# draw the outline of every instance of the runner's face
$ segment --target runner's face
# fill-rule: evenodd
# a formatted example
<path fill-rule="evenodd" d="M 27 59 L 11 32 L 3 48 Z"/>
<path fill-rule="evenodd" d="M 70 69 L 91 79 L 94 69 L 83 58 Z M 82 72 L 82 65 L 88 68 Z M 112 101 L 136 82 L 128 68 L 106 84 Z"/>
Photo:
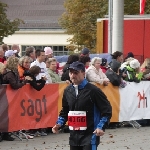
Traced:
<path fill-rule="evenodd" d="M 83 81 L 85 76 L 85 72 L 83 72 L 80 70 L 81 71 L 77 71 L 75 70 L 71 69 L 69 70 L 69 74 L 70 80 L 71 80 L 73 84 L 78 85 Z"/>

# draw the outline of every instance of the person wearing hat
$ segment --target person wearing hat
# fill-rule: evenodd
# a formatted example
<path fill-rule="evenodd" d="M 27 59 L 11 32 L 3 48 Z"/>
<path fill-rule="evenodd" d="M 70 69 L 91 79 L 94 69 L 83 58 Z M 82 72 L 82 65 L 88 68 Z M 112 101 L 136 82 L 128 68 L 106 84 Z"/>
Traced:
<path fill-rule="evenodd" d="M 143 76 L 143 74 L 144 73 L 140 72 L 140 64 L 138 60 L 136 59 L 132 59 L 134 60 L 130 61 L 129 65 L 127 66 L 123 69 L 125 74 L 126 74 L 126 77 L 123 79 L 130 82 L 134 82 L 139 83 L 141 80 Z"/>
<path fill-rule="evenodd" d="M 19 54 L 20 52 L 20 48 L 18 44 L 13 44 L 11 47 L 12 50 L 17 52 L 15 52 L 15 57 L 16 57 L 20 58 Z"/>
<path fill-rule="evenodd" d="M 122 70 L 120 68 L 121 64 L 117 61 L 114 61 L 114 62 L 111 66 L 106 72 L 107 73 L 105 73 L 108 78 L 110 81 L 114 86 L 118 86 L 122 88 L 123 88 L 127 85 L 125 81 L 123 80 L 122 75 Z"/>
<path fill-rule="evenodd" d="M 107 61 L 107 59 L 106 58 L 102 58 L 102 62 L 100 66 L 101 70 L 102 68 L 103 73 L 107 73 L 106 72 L 109 68 Z"/>
<path fill-rule="evenodd" d="M 58 133 L 59 129 L 64 126 L 67 121 L 68 121 L 68 125 L 70 130 L 70 139 L 69 137 L 70 150 L 96 150 L 100 142 L 100 136 L 103 136 L 106 125 L 108 124 L 110 119 L 112 115 L 112 108 L 106 96 L 99 88 L 92 84 L 88 82 L 85 78 L 85 67 L 83 63 L 77 61 L 72 63 L 68 69 L 69 69 L 69 73 L 70 79 L 72 82 L 64 91 L 64 92 L 62 100 L 62 110 L 61 110 L 57 121 L 55 126 L 52 129 L 53 133 Z"/>
<path fill-rule="evenodd" d="M 53 50 L 49 47 L 45 47 L 44 49 L 46 58 L 52 58 L 53 56 Z"/>
<path fill-rule="evenodd" d="M 7 50 L 5 53 L 5 55 L 6 59 L 7 59 L 12 56 L 15 57 L 15 55 L 17 52 L 17 50 Z"/>
<path fill-rule="evenodd" d="M 134 54 L 131 52 L 129 52 L 125 58 L 124 61 L 126 62 L 128 58 L 134 58 Z"/>
<path fill-rule="evenodd" d="M 49 58 L 53 58 L 53 49 L 52 51 L 51 47 L 46 47 L 44 49 L 46 58 L 45 59 L 45 63 Z M 59 62 L 57 62 L 57 67 L 56 72 L 58 75 L 59 70 L 58 72 L 59 66 Z"/>
<path fill-rule="evenodd" d="M 106 75 L 110 81 L 114 86 L 120 86 L 122 78 L 122 74 L 120 70 L 119 71 L 121 64 L 117 61 L 115 62 L 114 62 L 110 68 L 106 71 Z"/>
<path fill-rule="evenodd" d="M 83 48 L 81 52 L 81 55 L 79 56 L 88 56 L 88 58 L 90 54 L 90 50 L 87 48 Z"/>

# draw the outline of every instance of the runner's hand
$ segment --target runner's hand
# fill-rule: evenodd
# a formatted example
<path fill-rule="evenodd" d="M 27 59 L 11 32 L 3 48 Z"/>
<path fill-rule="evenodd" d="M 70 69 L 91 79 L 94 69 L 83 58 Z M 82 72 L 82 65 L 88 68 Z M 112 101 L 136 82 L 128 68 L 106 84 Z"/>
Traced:
<path fill-rule="evenodd" d="M 59 128 L 62 127 L 58 124 L 56 124 L 52 129 L 53 134 L 54 133 L 58 133 L 59 132 Z"/>
<path fill-rule="evenodd" d="M 64 81 L 68 84 L 70 84 L 70 81 L 68 80 Z"/>
<path fill-rule="evenodd" d="M 93 133 L 97 135 L 95 136 L 103 136 L 105 132 L 102 130 L 97 128 Z"/>

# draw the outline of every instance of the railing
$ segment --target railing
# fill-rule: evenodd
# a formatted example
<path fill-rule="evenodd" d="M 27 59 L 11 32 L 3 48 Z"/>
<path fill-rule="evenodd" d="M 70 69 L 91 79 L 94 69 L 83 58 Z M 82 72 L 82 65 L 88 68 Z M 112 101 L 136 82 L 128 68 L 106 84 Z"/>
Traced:
<path fill-rule="evenodd" d="M 62 106 L 61 104 L 63 92 L 68 85 L 65 83 L 58 84 L 47 84 L 41 91 L 37 91 L 28 84 L 17 90 L 12 90 L 9 85 L 4 85 L 0 86 L 0 131 L 7 131 L 11 132 L 13 131 L 41 128 L 51 127 L 55 124 Z M 112 114 L 111 122 L 119 122 L 133 120 L 146 119 L 150 119 L 150 81 L 143 81 L 139 83 L 130 83 L 128 82 L 126 88 L 121 88 L 113 86 L 110 84 L 107 86 L 103 86 L 96 84 L 106 95 L 112 106 L 113 110 Z"/>

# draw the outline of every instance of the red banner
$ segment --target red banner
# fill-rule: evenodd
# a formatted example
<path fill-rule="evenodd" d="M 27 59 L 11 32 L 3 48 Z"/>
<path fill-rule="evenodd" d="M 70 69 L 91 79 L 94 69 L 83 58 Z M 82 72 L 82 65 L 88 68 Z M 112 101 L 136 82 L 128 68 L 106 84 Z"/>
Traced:
<path fill-rule="evenodd" d="M 40 128 L 53 127 L 55 124 L 62 106 L 62 97 L 64 89 L 68 86 L 65 82 L 60 84 L 46 84 L 44 88 L 40 91 L 37 91 L 34 89 L 28 84 L 17 90 L 13 90 L 9 85 L 4 85 L 0 86 L 0 132 L 5 132 L 3 131 L 9 132 L 21 130 L 35 129 Z M 108 87 L 97 84 L 96 84 L 107 96 L 110 101 L 113 108 L 113 116 L 111 120 L 111 121 L 116 122 L 118 121 L 119 115 L 119 110 L 120 100 L 118 87 L 113 87 L 110 83 Z"/>
<path fill-rule="evenodd" d="M 8 131 L 8 124 L 9 120 L 8 115 L 8 102 L 6 94 L 6 91 L 7 85 L 2 85 L 4 86 L 0 86 L 0 131 Z"/>
<path fill-rule="evenodd" d="M 59 84 L 53 84 L 50 86 L 45 86 L 41 91 L 37 91 L 34 89 L 29 85 L 27 85 L 18 90 L 12 90 L 10 86 L 8 84 L 6 92 L 9 105 L 8 111 L 9 125 L 9 131 L 16 131 L 19 129 L 34 129 L 39 128 L 52 127 L 55 123 L 58 116 L 58 109 L 57 104 L 58 106 L 59 88 Z"/>

